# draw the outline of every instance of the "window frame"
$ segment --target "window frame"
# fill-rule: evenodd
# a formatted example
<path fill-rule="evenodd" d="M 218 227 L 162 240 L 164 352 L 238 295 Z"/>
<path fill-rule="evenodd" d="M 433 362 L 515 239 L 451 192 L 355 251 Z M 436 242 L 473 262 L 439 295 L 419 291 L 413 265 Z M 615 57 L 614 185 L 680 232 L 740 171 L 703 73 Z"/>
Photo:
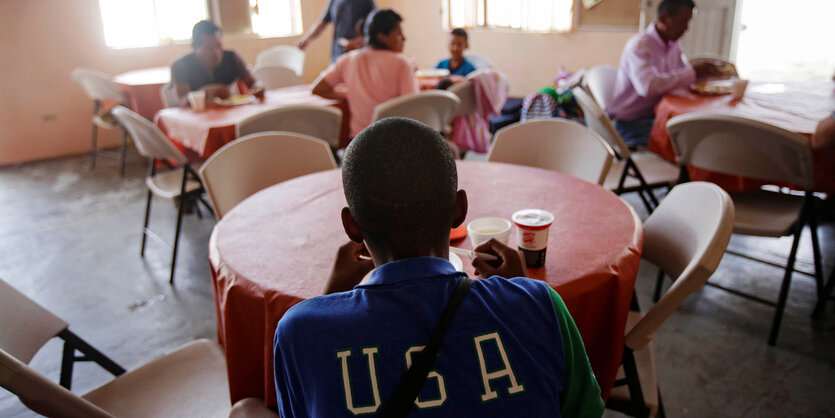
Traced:
<path fill-rule="evenodd" d="M 446 30 L 450 30 L 458 27 L 468 29 L 483 30 L 504 31 L 518 33 L 541 34 L 565 34 L 573 32 L 578 29 L 578 15 L 577 10 L 578 4 L 578 0 L 571 0 L 571 15 L 569 28 L 562 30 L 558 30 L 550 29 L 546 31 L 533 30 L 521 28 L 516 28 L 511 26 L 491 25 L 487 23 L 488 9 L 488 4 L 489 0 L 465 0 L 475 2 L 476 6 L 475 18 L 476 22 L 472 25 L 455 26 L 452 22 L 452 2 L 461 0 L 446 0 L 442 2 L 443 8 L 443 21 Z M 478 23 L 482 15 L 481 11 L 483 11 L 483 24 Z"/>

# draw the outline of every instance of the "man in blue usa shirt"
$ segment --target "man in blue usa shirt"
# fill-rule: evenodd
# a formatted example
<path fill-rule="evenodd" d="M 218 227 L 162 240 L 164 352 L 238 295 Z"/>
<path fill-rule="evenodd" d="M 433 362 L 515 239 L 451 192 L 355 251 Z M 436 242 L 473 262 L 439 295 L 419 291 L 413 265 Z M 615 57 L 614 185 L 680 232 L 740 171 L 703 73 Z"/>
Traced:
<path fill-rule="evenodd" d="M 457 188 L 456 164 L 445 140 L 433 129 L 408 119 L 389 118 L 372 125 L 355 137 L 345 154 L 342 175 L 348 207 L 342 210 L 343 228 L 352 242 L 340 248 L 325 294 L 292 306 L 278 323 L 274 343 L 274 366 L 279 412 L 286 417 L 375 415 L 426 344 L 433 328 L 462 277 L 448 261 L 450 227 L 461 225 L 467 214 L 467 193 Z M 492 240 L 476 249 L 499 257 L 489 264 L 478 257 L 472 262 L 484 278 L 475 280 L 454 317 L 436 359 L 409 414 L 416 416 L 545 416 L 600 417 L 604 407 L 579 334 L 560 297 L 545 282 L 519 277 L 524 271 L 518 252 Z M 363 260 L 362 254 L 370 254 L 371 261 Z"/>

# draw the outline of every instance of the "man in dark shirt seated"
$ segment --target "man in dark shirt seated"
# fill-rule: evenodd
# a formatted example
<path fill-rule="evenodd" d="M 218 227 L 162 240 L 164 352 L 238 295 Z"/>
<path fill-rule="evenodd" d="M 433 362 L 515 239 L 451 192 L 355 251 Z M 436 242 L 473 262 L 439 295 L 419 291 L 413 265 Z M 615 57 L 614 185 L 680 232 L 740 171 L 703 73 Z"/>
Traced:
<path fill-rule="evenodd" d="M 204 89 L 207 93 L 207 101 L 217 98 L 225 99 L 230 96 L 229 85 L 240 79 L 258 97 L 263 97 L 263 89 L 256 85 L 256 81 L 247 68 L 240 56 L 235 51 L 223 49 L 220 28 L 211 21 L 203 20 L 194 25 L 192 33 L 192 44 L 194 51 L 176 60 L 171 66 L 171 80 L 182 103 L 189 92 Z"/>

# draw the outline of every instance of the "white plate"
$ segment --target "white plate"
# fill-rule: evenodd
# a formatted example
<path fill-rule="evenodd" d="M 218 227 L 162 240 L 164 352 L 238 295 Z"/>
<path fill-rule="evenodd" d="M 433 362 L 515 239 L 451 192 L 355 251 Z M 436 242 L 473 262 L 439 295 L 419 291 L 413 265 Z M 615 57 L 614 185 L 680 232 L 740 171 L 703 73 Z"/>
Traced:
<path fill-rule="evenodd" d="M 451 72 L 447 69 L 420 69 L 415 72 L 416 77 L 420 78 L 443 77 L 448 76 Z"/>
<path fill-rule="evenodd" d="M 234 95 L 229 98 L 224 100 L 219 98 L 215 98 L 214 101 L 217 104 L 223 106 L 236 106 L 249 104 L 257 102 L 255 96 L 251 95 Z"/>

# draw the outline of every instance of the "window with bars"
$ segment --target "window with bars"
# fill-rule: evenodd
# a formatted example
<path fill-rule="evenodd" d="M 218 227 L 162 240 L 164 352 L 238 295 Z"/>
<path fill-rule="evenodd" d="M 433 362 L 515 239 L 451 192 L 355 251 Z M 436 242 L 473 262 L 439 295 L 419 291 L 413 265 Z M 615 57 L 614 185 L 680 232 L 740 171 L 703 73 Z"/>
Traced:
<path fill-rule="evenodd" d="M 530 32 L 566 32 L 572 29 L 574 0 L 447 0 L 448 25 L 452 28 L 457 27 L 486 27 L 507 28 Z"/>
<path fill-rule="evenodd" d="M 210 18 L 221 25 L 226 35 L 256 35 L 262 37 L 276 37 L 302 34 L 300 0 L 99 0 L 106 46 L 117 48 L 125 48 L 155 46 L 190 40 L 192 28 L 198 21 Z"/>

